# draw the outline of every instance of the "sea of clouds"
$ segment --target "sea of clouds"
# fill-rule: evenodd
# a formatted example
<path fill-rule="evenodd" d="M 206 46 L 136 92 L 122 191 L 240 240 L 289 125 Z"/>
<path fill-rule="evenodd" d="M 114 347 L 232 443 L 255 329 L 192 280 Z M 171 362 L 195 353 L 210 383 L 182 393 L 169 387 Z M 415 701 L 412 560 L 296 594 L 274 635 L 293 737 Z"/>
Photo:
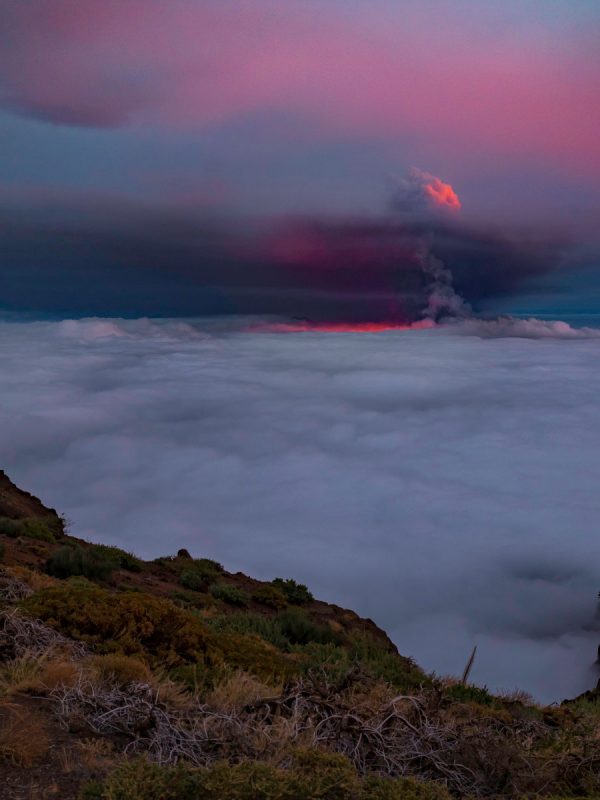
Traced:
<path fill-rule="evenodd" d="M 600 449 L 600 331 L 535 320 L 466 321 L 427 330 L 366 333 L 282 332 L 238 322 L 92 320 L 0 323 L 0 464 L 14 480 L 66 514 L 76 535 L 125 547 L 149 558 L 184 548 L 264 579 L 292 576 L 308 584 L 317 596 L 369 615 L 390 633 L 402 652 L 437 674 L 461 672 L 474 644 L 479 647 L 471 678 L 494 689 L 520 687 L 549 702 L 591 688 L 597 677 L 594 663 L 600 631 L 595 619 L 600 577 L 600 494 L 597 474 Z"/>

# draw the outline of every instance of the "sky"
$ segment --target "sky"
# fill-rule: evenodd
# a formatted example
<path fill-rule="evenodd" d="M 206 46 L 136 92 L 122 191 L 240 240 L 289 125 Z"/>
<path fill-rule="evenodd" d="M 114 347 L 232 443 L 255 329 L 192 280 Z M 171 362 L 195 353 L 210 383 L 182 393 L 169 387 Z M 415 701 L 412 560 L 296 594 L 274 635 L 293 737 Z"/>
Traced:
<path fill-rule="evenodd" d="M 595 0 L 403 0 L 329 0 L 320 4 L 307 0 L 102 0 L 0 0 L 0 277 L 4 286 L 0 306 L 8 311 L 57 314 L 182 315 L 193 313 L 276 313 L 327 318 L 334 312 L 319 303 L 310 264 L 281 290 L 281 265 L 266 249 L 294 225 L 335 220 L 347 228 L 388 219 L 398 188 L 415 169 L 438 178 L 460 199 L 456 215 L 472 242 L 474 226 L 506 239 L 562 237 L 546 267 L 552 273 L 563 260 L 566 240 L 574 252 L 566 262 L 584 271 L 598 266 L 598 224 L 600 217 L 600 7 Z M 236 244 L 235 253 L 213 254 L 216 236 Z M 314 304 L 289 299 L 289 292 L 310 291 Z M 367 304 L 363 317 L 386 315 Z M 484 307 L 477 290 L 466 300 Z M 265 260 L 277 277 L 264 278 Z M 384 291 L 376 278 L 371 294 Z"/>
<path fill-rule="evenodd" d="M 600 503 L 596 486 L 600 437 L 598 352 L 600 331 L 547 322 L 466 320 L 447 327 L 376 333 L 274 332 L 249 328 L 249 323 L 119 320 L 103 319 L 0 323 L 0 420 L 2 465 L 13 480 L 68 516 L 74 535 L 123 547 L 149 559 L 186 547 L 194 557 L 214 557 L 230 569 L 265 579 L 291 577 L 307 584 L 316 596 L 371 617 L 392 636 L 400 651 L 435 673 L 460 675 L 474 645 L 479 647 L 471 679 L 492 689 L 525 689 L 547 703 L 574 696 L 596 684 L 597 621 Z"/>

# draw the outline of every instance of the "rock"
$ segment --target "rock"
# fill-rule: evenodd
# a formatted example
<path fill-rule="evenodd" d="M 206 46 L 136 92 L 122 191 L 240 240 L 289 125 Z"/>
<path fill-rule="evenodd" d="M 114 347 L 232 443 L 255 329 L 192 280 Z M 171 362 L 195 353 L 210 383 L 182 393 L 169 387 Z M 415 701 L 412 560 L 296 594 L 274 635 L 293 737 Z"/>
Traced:
<path fill-rule="evenodd" d="M 192 559 L 192 557 L 186 548 L 182 548 L 178 550 L 177 555 L 178 558 L 187 559 Z"/>

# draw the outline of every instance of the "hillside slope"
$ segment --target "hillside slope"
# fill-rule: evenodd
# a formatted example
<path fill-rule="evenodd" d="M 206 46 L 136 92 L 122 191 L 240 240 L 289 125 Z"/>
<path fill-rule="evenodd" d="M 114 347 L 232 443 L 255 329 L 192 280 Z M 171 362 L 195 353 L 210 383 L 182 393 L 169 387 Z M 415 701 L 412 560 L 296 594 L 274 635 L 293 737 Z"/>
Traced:
<path fill-rule="evenodd" d="M 594 693 L 562 708 L 540 708 L 524 696 L 494 697 L 484 689 L 425 675 L 375 624 L 346 609 L 315 600 L 307 588 L 289 578 L 264 583 L 183 551 L 147 563 L 118 548 L 91 544 L 66 533 L 59 515 L 14 485 L 0 473 L 0 782 L 2 799 L 59 797 L 68 800 L 287 800 L 446 799 L 450 797 L 600 796 L 600 711 Z"/>

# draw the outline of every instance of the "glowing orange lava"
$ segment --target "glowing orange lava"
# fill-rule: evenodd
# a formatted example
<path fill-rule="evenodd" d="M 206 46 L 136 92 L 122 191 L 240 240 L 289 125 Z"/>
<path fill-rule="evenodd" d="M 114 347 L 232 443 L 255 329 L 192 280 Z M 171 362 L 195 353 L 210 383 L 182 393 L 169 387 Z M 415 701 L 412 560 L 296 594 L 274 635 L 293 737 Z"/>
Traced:
<path fill-rule="evenodd" d="M 378 322 L 316 322 L 300 321 L 276 323 L 261 323 L 247 329 L 254 332 L 312 332 L 337 333 L 376 333 L 394 330 L 403 331 L 429 329 L 437 326 L 432 320 L 422 320 L 414 323 Z"/>

